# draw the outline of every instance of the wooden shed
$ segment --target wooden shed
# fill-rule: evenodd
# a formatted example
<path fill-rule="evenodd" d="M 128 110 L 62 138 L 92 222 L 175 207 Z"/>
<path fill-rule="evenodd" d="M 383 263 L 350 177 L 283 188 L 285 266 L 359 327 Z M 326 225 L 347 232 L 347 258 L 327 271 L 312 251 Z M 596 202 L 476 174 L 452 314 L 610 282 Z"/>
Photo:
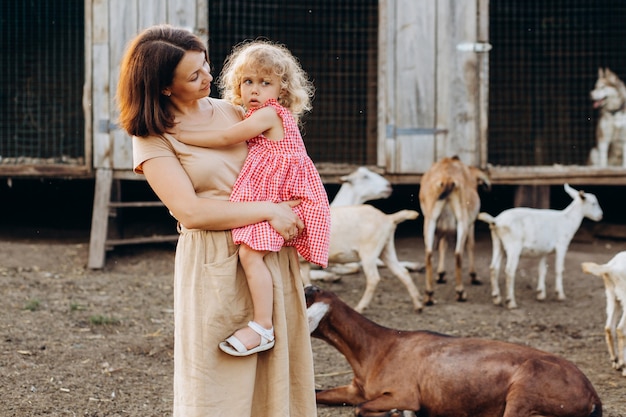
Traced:
<path fill-rule="evenodd" d="M 128 41 L 144 27 L 161 22 L 186 27 L 207 41 L 214 74 L 219 74 L 222 62 L 234 43 L 261 36 L 283 43 L 297 55 L 317 87 L 313 111 L 305 117 L 304 138 L 311 155 L 329 184 L 359 165 L 371 166 L 397 184 L 419 183 L 421 175 L 439 158 L 458 154 L 465 163 L 488 168 L 496 184 L 544 185 L 565 183 L 626 185 L 626 170 L 620 167 L 598 168 L 587 166 L 587 154 L 594 145 L 594 132 L 597 116 L 588 97 L 599 67 L 609 67 L 626 78 L 626 59 L 622 45 L 625 33 L 626 6 L 611 0 L 496 1 L 482 0 L 322 0 L 312 1 L 246 0 L 37 0 L 6 4 L 2 23 L 3 65 L 1 101 L 5 111 L 0 120 L 0 177 L 95 178 L 91 267 L 102 265 L 104 248 L 125 242 L 107 240 L 108 214 L 126 203 L 115 199 L 115 187 L 124 181 L 142 179 L 132 173 L 131 141 L 116 125 L 115 91 L 120 59 Z"/>

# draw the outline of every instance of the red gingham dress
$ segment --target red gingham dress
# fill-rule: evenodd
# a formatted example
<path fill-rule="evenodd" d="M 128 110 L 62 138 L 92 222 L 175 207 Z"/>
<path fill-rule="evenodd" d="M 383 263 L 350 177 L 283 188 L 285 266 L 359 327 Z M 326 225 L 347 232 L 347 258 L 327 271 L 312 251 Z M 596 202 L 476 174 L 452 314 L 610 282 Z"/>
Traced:
<path fill-rule="evenodd" d="M 261 251 L 279 251 L 282 246 L 294 246 L 302 257 L 310 262 L 326 267 L 328 263 L 328 258 L 330 231 L 330 212 L 328 198 L 320 177 L 312 161 L 308 155 L 295 119 L 289 110 L 281 105 L 274 99 L 270 99 L 262 106 L 247 112 L 246 118 L 262 107 L 272 106 L 283 121 L 284 137 L 281 141 L 272 141 L 260 135 L 248 141 L 248 156 L 234 185 L 230 200 L 239 202 L 258 201 L 267 201 L 278 202 L 300 198 L 301 203 L 292 209 L 303 221 L 306 228 L 294 239 L 285 243 L 284 238 L 273 229 L 267 221 L 234 229 L 232 233 L 235 244 L 244 243 L 254 249 Z"/>

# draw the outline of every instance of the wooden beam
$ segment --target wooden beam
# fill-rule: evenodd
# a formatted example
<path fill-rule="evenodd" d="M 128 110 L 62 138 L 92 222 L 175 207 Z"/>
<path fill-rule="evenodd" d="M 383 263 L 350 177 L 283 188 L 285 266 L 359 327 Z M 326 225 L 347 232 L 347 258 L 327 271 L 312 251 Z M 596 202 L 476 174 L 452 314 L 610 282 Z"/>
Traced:
<path fill-rule="evenodd" d="M 600 168 L 583 166 L 558 166 L 552 167 L 544 166 L 534 167 L 530 166 L 522 167 L 489 167 L 487 169 L 492 179 L 492 183 L 498 185 L 561 185 L 567 182 L 571 185 L 597 185 L 620 186 L 626 185 L 626 169 L 619 167 Z M 71 179 L 95 178 L 93 170 L 85 166 L 55 165 L 0 165 L 0 178 L 31 177 L 35 178 L 50 177 Z M 339 178 L 357 169 L 361 165 L 344 163 L 317 163 L 316 165 L 324 183 L 337 184 L 341 182 Z M 388 174 L 380 167 L 368 165 L 368 168 L 383 175 L 393 184 L 420 184 L 422 174 Z M 115 179 L 146 180 L 142 175 L 138 175 L 130 170 L 114 170 L 113 175 Z"/>

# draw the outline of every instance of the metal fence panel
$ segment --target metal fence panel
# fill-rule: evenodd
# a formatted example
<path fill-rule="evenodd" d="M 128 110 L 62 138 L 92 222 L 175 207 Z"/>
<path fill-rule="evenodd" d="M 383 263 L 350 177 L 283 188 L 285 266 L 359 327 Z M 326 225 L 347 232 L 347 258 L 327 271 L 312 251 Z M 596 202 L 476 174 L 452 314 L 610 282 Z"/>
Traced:
<path fill-rule="evenodd" d="M 0 109 L 0 164 L 84 164 L 84 116 L 82 106 L 82 92 L 84 81 L 84 0 L 68 0 L 61 2 L 53 0 L 4 1 L 0 21 L 1 31 L 0 41 L 2 53 L 0 57 Z"/>

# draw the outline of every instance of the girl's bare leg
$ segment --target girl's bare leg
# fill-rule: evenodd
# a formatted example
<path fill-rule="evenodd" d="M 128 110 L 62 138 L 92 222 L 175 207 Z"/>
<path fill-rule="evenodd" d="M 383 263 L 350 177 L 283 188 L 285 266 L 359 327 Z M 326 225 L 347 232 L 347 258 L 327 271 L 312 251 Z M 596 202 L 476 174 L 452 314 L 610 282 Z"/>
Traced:
<path fill-rule="evenodd" d="M 273 312 L 273 284 L 271 275 L 263 259 L 268 252 L 266 251 L 257 251 L 242 243 L 239 250 L 239 258 L 246 275 L 249 288 L 253 304 L 253 321 L 267 329 L 271 329 L 273 326 L 272 316 Z M 248 349 L 254 348 L 260 344 L 260 336 L 247 326 L 236 331 L 234 334 Z"/>

